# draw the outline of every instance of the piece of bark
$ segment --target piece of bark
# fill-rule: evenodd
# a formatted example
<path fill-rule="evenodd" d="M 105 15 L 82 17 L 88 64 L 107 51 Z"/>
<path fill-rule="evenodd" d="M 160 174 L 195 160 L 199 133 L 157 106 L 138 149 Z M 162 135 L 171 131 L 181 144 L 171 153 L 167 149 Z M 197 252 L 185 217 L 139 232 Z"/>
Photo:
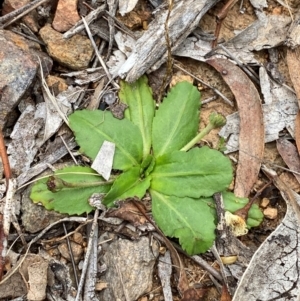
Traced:
<path fill-rule="evenodd" d="M 138 1 L 139 0 L 127 0 L 123 1 L 120 1 L 119 6 L 119 13 L 123 16 L 128 13 L 132 11 L 135 7 Z"/>
<path fill-rule="evenodd" d="M 283 15 L 267 15 L 262 11 L 257 11 L 256 16 L 257 14 L 258 19 L 245 29 L 233 38 L 222 45 L 232 54 L 232 56 L 237 58 L 244 63 L 252 63 L 256 64 L 259 63 L 255 57 L 254 51 L 259 51 L 263 49 L 268 49 L 273 48 L 282 44 L 285 42 L 289 27 L 291 22 L 291 18 L 282 14 Z M 227 54 L 220 48 L 216 47 L 211 53 L 216 54 Z"/>
<path fill-rule="evenodd" d="M 160 255 L 158 265 L 158 275 L 160 279 L 163 291 L 164 299 L 166 301 L 173 301 L 171 286 L 172 263 L 171 260 L 170 253 L 168 250 L 164 255 Z"/>
<path fill-rule="evenodd" d="M 42 144 L 42 139 L 38 137 L 38 133 L 42 128 L 44 124 L 45 108 L 44 102 L 35 106 L 29 104 L 23 112 L 16 123 L 13 131 L 10 136 L 12 140 L 8 146 L 7 152 L 10 156 L 10 161 L 11 167 L 14 172 L 17 176 L 24 172 L 28 171 L 33 161 L 35 156 L 39 149 Z"/>
<path fill-rule="evenodd" d="M 252 82 L 239 67 L 227 60 L 221 59 L 211 59 L 206 61 L 218 71 L 219 71 L 223 78 L 230 88 L 234 95 L 239 109 L 240 123 L 240 130 L 239 145 L 240 149 L 239 156 L 239 160 L 236 173 L 236 179 L 234 193 L 240 197 L 248 197 L 253 186 L 257 179 L 260 168 L 264 150 L 264 132 L 263 117 L 261 105 L 261 100 L 258 91 Z"/>
<path fill-rule="evenodd" d="M 120 77 L 124 78 L 125 76 L 127 81 L 133 82 L 146 72 L 152 67 L 152 71 L 160 67 L 160 65 L 167 59 L 167 45 L 165 37 L 165 31 L 164 27 L 168 11 L 169 10 L 164 7 L 159 9 L 153 22 L 149 24 L 149 28 L 136 43 L 134 50 L 120 69 L 118 73 Z M 192 0 L 180 1 L 178 0 L 174 2 L 169 21 L 168 27 L 170 42 L 173 52 L 198 25 L 200 20 L 205 13 L 220 0 Z"/>
<path fill-rule="evenodd" d="M 299 223 L 300 225 L 300 212 L 299 208 L 300 200 L 300 196 L 294 192 L 284 183 L 278 178 L 274 171 L 265 169 L 269 177 L 273 178 L 274 183 L 280 191 L 282 196 L 286 202 L 287 208 L 286 214 L 282 222 L 270 236 L 266 239 L 253 256 L 246 271 L 240 281 L 232 301 L 248 300 L 246 301 L 269 300 L 299 300 L 299 291 L 300 287 L 299 274 L 300 264 L 299 260 L 300 246 L 299 242 L 300 238 Z"/>
<path fill-rule="evenodd" d="M 289 29 L 287 37 L 285 44 L 289 47 L 293 48 L 292 49 L 298 48 L 300 47 L 296 47 L 300 45 L 300 12 L 299 9 L 297 13 L 294 17 L 294 20 L 292 24 Z"/>

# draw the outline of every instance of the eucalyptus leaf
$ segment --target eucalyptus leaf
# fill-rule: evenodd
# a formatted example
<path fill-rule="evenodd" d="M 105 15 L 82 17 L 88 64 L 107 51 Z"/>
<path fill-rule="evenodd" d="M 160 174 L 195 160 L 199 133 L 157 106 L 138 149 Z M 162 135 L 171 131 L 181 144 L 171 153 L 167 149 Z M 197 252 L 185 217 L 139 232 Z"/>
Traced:
<path fill-rule="evenodd" d="M 148 84 L 148 80 L 146 76 L 144 76 L 134 83 L 128 83 L 124 81 L 120 81 L 120 89 L 119 96 L 120 100 L 128 106 L 125 112 L 125 117 L 134 123 L 139 129 L 142 137 L 143 143 L 143 159 L 145 159 L 150 152 L 151 146 L 151 141 L 152 123 L 154 115 L 155 109 L 155 104 L 154 100 L 152 96 L 152 91 Z"/>
<path fill-rule="evenodd" d="M 195 198 L 211 196 L 216 192 L 225 190 L 232 181 L 232 168 L 230 160 L 221 153 L 205 146 L 201 148 L 195 148 L 187 152 L 177 151 L 166 155 L 157 159 L 156 165 L 152 173 L 151 189 L 167 195 L 173 195 L 179 197 L 190 197 Z"/>
<path fill-rule="evenodd" d="M 70 215 L 75 214 L 79 215 L 79 214 L 91 212 L 94 208 L 89 205 L 88 200 L 93 193 L 107 193 L 111 187 L 111 183 L 106 181 L 92 169 L 88 167 L 73 166 L 71 167 L 67 167 L 54 173 L 54 175 L 65 182 L 72 188 L 67 186 L 56 192 L 52 192 L 49 190 L 47 185 L 48 177 L 37 181 L 31 191 L 30 197 L 34 203 L 42 203 L 45 208 L 49 210 L 54 210 L 61 213 L 66 213 Z"/>
<path fill-rule="evenodd" d="M 163 155 L 180 149 L 196 136 L 198 130 L 199 118 L 200 94 L 198 90 L 191 84 L 187 82 L 181 82 L 171 89 L 166 98 L 164 98 L 163 102 L 160 106 L 153 120 L 152 133 L 152 141 L 153 153 L 156 158 Z"/>
<path fill-rule="evenodd" d="M 126 119 L 121 120 L 114 118 L 110 112 L 82 110 L 83 111 L 77 111 L 69 116 L 69 123 L 70 127 L 75 133 L 77 143 L 80 145 L 80 151 L 94 160 L 100 148 L 105 140 L 109 141 L 114 143 L 116 148 L 113 166 L 114 169 L 125 170 L 133 166 L 137 166 L 142 162 L 143 150 L 143 144 L 139 129 L 130 120 Z"/>
<path fill-rule="evenodd" d="M 136 196 L 137 197 L 142 198 L 145 194 L 150 185 L 150 177 L 143 179 L 140 178 L 140 166 L 136 166 L 131 168 L 123 173 L 115 180 L 113 185 L 111 189 L 105 197 L 102 203 L 107 206 L 110 207 L 114 205 L 114 201 Z"/>
<path fill-rule="evenodd" d="M 206 252 L 213 244 L 215 237 L 215 225 L 214 221 L 215 215 L 214 211 L 208 204 L 212 199 L 200 199 L 196 200 L 188 197 L 179 198 L 174 196 L 165 195 L 153 190 L 149 190 L 152 198 L 152 210 L 153 216 L 160 229 L 163 231 L 166 236 L 178 238 L 183 249 L 190 255 Z"/>

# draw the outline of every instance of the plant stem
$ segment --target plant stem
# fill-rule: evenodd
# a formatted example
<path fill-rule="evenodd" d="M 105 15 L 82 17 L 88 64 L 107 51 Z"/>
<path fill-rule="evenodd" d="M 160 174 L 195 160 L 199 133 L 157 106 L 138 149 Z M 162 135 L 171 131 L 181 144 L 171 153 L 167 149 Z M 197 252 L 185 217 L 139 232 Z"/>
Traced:
<path fill-rule="evenodd" d="M 208 125 L 189 142 L 179 151 L 185 151 L 185 152 L 189 150 L 193 147 L 204 137 L 213 129 L 216 127 L 213 124 L 209 123 Z"/>
<path fill-rule="evenodd" d="M 110 181 L 105 181 L 87 182 L 77 182 L 79 183 L 73 182 L 74 183 L 70 182 L 63 181 L 63 185 L 68 188 L 81 188 L 90 187 L 103 186 L 108 185 L 114 182 L 114 180 L 108 180 Z"/>
<path fill-rule="evenodd" d="M 48 188 L 51 192 L 57 192 L 65 188 L 78 188 L 95 187 L 100 186 L 109 185 L 113 183 L 115 179 L 112 179 L 108 181 L 104 181 L 86 182 L 68 182 L 56 176 L 50 176 L 46 183 Z"/>

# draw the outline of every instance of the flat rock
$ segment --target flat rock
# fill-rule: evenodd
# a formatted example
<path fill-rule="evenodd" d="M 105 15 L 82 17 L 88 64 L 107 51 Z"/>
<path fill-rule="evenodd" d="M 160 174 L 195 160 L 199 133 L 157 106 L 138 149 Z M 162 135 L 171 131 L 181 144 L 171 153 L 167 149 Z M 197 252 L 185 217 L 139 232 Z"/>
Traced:
<path fill-rule="evenodd" d="M 42 39 L 46 45 L 48 54 L 56 61 L 65 66 L 73 70 L 79 70 L 87 68 L 92 58 L 93 52 L 93 48 L 90 41 L 87 37 L 78 34 L 68 39 L 63 39 L 62 34 L 53 29 L 50 24 L 46 24 L 39 32 Z"/>
<path fill-rule="evenodd" d="M 37 69 L 37 62 L 33 60 L 33 56 L 28 52 L 33 50 L 32 49 L 25 39 L 5 30 L 0 30 L 0 62 L 1 60 L 0 69 L 0 108 L 1 106 L 0 115 L 0 128 L 3 128 L 11 111 L 16 107 L 32 82 L 35 77 Z"/>
<path fill-rule="evenodd" d="M 78 0 L 59 0 L 57 6 L 54 18 L 52 25 L 54 29 L 60 32 L 64 32 L 68 30 L 75 25 L 76 22 L 80 20 L 80 17 L 77 11 L 77 6 Z"/>
<path fill-rule="evenodd" d="M 24 192 L 21 205 L 22 217 L 22 224 L 26 232 L 35 233 L 40 231 L 49 225 L 59 220 L 66 216 L 53 211 L 54 210 L 48 211 L 42 206 L 33 203 L 29 197 L 31 186 Z"/>
<path fill-rule="evenodd" d="M 151 291 L 153 270 L 156 259 L 158 255 L 158 246 L 154 243 L 151 250 L 148 237 L 142 237 L 139 241 L 119 240 L 111 243 L 103 258 L 103 260 L 107 267 L 105 274 L 101 277 L 100 281 L 108 283 L 108 287 L 101 293 L 101 300 L 112 301 L 118 300 L 123 301 L 136 301 L 142 294 Z M 127 293 L 127 298 L 125 298 L 124 291 Z"/>

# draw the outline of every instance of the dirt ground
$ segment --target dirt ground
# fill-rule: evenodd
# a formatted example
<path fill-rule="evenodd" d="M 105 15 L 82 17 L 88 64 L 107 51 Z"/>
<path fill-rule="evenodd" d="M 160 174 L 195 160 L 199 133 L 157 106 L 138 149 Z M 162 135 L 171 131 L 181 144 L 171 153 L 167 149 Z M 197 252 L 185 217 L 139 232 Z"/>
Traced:
<path fill-rule="evenodd" d="M 210 113 L 216 111 L 227 116 L 237 111 L 237 106 L 235 102 L 233 93 L 217 71 L 206 63 L 187 58 L 175 57 L 176 61 L 188 71 L 205 82 L 215 87 L 236 105 L 232 106 L 225 103 L 220 97 L 213 101 L 204 104 L 201 108 L 201 121 L 199 125 L 200 130 L 207 125 Z M 239 239 L 254 252 L 281 222 L 285 215 L 286 205 L 275 186 L 271 184 L 256 200 L 256 204 L 260 205 L 264 197 L 270 200 L 269 207 L 277 209 L 277 215 L 271 219 L 266 217 L 259 227 L 253 228 L 247 234 Z M 80 255 L 75 268 L 78 273 L 78 264 L 83 258 L 87 246 L 88 234 L 87 227 L 77 228 L 79 224 L 71 223 L 65 231 L 61 228 L 55 228 L 44 237 L 32 246 L 31 253 L 37 253 L 41 249 L 50 256 L 65 263 L 70 267 L 72 266 L 69 259 L 64 258 L 59 247 L 59 241 L 68 233 L 78 232 L 80 237 Z M 221 299 L 221 295 L 211 278 L 208 272 L 203 269 L 188 256 L 181 255 L 190 286 L 201 288 L 204 293 L 200 300 L 207 301 L 228 301 L 232 299 Z M 255 12 L 249 1 L 245 0 L 242 6 L 242 13 L 240 7 L 240 0 L 235 4 L 228 14 L 222 25 L 219 40 L 229 41 L 239 31 L 243 30 L 256 20 Z M 142 301 L 150 300 L 157 301 L 164 300 L 160 279 L 158 272 L 157 265 L 154 266 L 152 289 L 137 300 Z M 203 17 L 200 23 L 201 28 L 207 32 L 213 33 L 216 25 L 215 15 L 221 10 L 226 1 L 221 1 Z M 274 141 L 265 145 L 263 162 L 271 163 L 286 167 L 285 163 L 279 154 Z M 293 87 L 286 60 L 286 47 L 282 46 L 277 48 L 279 53 L 278 69 L 288 86 Z M 266 14 L 290 16 L 290 12 L 280 4 L 280 1 L 270 0 L 265 10 Z M 12 226 L 8 241 L 10 246 L 15 253 L 24 254 L 23 242 L 17 240 L 18 232 Z M 219 129 L 215 129 L 200 143 L 216 149 L 221 139 L 218 135 Z M 214 92 L 206 86 L 194 81 L 202 95 L 202 102 L 214 96 Z M 300 184 L 288 173 L 278 169 L 278 173 L 285 177 L 295 192 L 300 192 Z M 251 193 L 250 198 L 263 187 L 267 180 L 264 174 L 260 173 Z M 255 53 L 256 58 L 263 64 L 267 63 L 269 55 L 267 49 Z M 210 252 L 201 256 L 214 268 L 219 269 L 218 263 Z M 140 1 L 138 9 L 144 8 L 144 19 L 149 20 L 149 3 L 145 1 Z M 172 281 L 173 300 L 182 300 L 176 288 L 176 278 L 173 274 Z M 6 140 L 9 141 L 9 135 L 14 127 L 15 118 L 13 118 L 4 132 Z M 136 20 L 118 16 L 121 21 L 129 27 L 134 28 Z M 294 10 L 299 9 L 299 0 L 287 0 L 282 2 L 287 3 Z M 65 68 L 61 66 L 56 62 L 50 74 L 56 75 Z M 236 152 L 228 155 L 236 165 L 239 154 Z M 110 230 L 114 232 L 117 228 L 103 225 L 102 233 Z M 36 234 L 23 233 L 28 243 Z M 68 164 L 71 157 L 67 156 L 60 160 L 60 164 Z M 22 211 L 18 217 L 21 226 L 20 232 L 23 232 L 22 219 Z M 86 85 L 86 90 L 93 90 L 97 84 Z M 126 237 L 135 234 L 123 232 L 119 236 Z M 91 93 L 87 91 L 86 100 L 89 101 Z M 173 68 L 173 75 L 182 74 Z M 80 161 L 86 164 L 87 158 L 82 157 Z M 163 244 L 160 249 L 161 254 L 165 251 Z M 7 271 L 12 268 L 8 262 Z M 286 134 L 287 130 L 283 130 L 282 136 Z M 3 300 L 12 300 L 12 298 L 4 298 Z M 8 30 L 13 29 L 9 26 Z M 234 182 L 230 187 L 233 188 Z"/>

